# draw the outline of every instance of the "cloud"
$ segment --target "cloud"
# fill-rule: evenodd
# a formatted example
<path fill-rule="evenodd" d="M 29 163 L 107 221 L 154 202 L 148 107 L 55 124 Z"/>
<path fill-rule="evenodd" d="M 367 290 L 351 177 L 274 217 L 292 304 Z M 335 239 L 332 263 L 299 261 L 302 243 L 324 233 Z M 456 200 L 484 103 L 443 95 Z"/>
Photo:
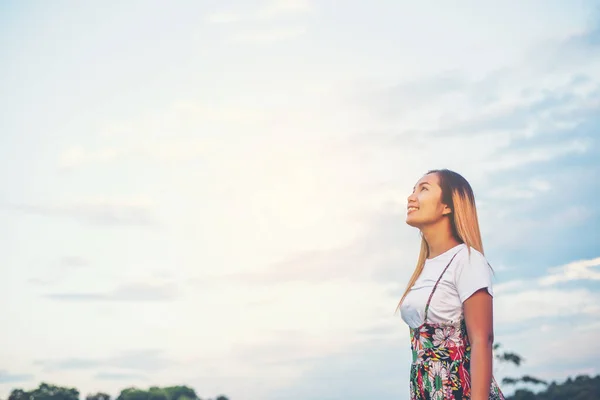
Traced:
<path fill-rule="evenodd" d="M 59 156 L 59 167 L 62 169 L 70 169 L 83 164 L 95 162 L 105 162 L 114 160 L 123 155 L 124 152 L 114 148 L 109 148 L 92 151 L 87 151 L 81 146 L 71 146 Z"/>
<path fill-rule="evenodd" d="M 45 294 L 43 297 L 53 300 L 71 302 L 96 302 L 100 301 L 105 302 L 158 302 L 174 300 L 181 294 L 180 288 L 173 284 L 156 284 L 136 283 L 134 284 L 122 285 L 111 291 L 105 292 L 78 292 Z"/>
<path fill-rule="evenodd" d="M 600 326 L 600 296 L 597 290 L 591 290 L 581 287 L 575 288 L 561 287 L 561 283 L 565 283 L 572 280 L 597 279 L 588 269 L 599 264 L 600 259 L 572 261 L 563 266 L 549 269 L 547 274 L 541 277 L 508 281 L 495 287 L 495 326 L 497 341 L 501 342 L 505 348 L 523 355 L 528 361 L 518 373 L 502 367 L 501 372 L 509 375 L 520 374 L 529 374 L 546 379 L 564 378 L 566 369 L 574 370 L 584 365 L 592 365 L 595 358 L 600 356 L 600 352 L 585 348 L 581 349 L 572 346 L 572 340 L 567 339 L 575 335 L 584 343 L 597 336 Z M 572 336 L 562 333 L 567 325 Z M 561 365 L 561 368 L 548 367 L 550 365 Z M 553 348 L 552 354 L 548 353 L 547 348 Z M 547 287 L 551 285 L 557 286 L 552 288 Z"/>
<path fill-rule="evenodd" d="M 544 61 L 551 61 L 547 65 L 555 69 L 565 68 L 569 68 L 575 65 L 592 61 L 597 61 L 600 57 L 596 50 L 600 45 L 600 21 L 598 9 L 595 9 L 595 18 L 586 30 L 585 29 L 574 35 L 563 40 L 553 53 L 552 51 Z"/>
<path fill-rule="evenodd" d="M 300 27 L 293 27 L 253 30 L 247 30 L 235 33 L 230 39 L 231 42 L 246 44 L 266 44 L 278 42 L 296 38 L 301 36 L 306 33 L 306 28 L 298 26 Z"/>
<path fill-rule="evenodd" d="M 78 256 L 66 256 L 59 259 L 58 264 L 50 267 L 46 276 L 39 276 L 28 279 L 28 282 L 39 285 L 49 285 L 59 283 L 67 277 L 73 272 L 89 266 L 88 260 Z"/>
<path fill-rule="evenodd" d="M 127 381 L 131 382 L 133 380 L 146 380 L 147 378 L 145 375 L 128 373 L 108 372 L 101 372 L 93 376 L 94 378 L 99 380 L 106 381 Z"/>
<path fill-rule="evenodd" d="M 312 4 L 307 0 L 274 0 L 264 3 L 262 7 L 240 11 L 217 11 L 209 14 L 206 19 L 210 24 L 225 26 L 235 26 L 231 32 L 226 32 L 227 41 L 231 43 L 246 44 L 271 44 L 297 38 L 304 35 L 307 31 L 303 17 L 312 11 Z"/>
<path fill-rule="evenodd" d="M 309 0 L 272 0 L 271 1 L 263 2 L 263 6 L 255 9 L 244 12 L 240 11 L 216 11 L 208 14 L 206 18 L 207 22 L 214 24 L 228 24 L 246 22 L 267 22 L 291 16 L 304 15 L 313 9 Z"/>
<path fill-rule="evenodd" d="M 357 142 L 364 146 L 395 147 L 420 151 L 443 147 L 467 138 L 473 141 L 473 155 L 468 158 L 484 165 L 485 173 L 517 168 L 534 163 L 546 162 L 565 155 L 576 155 L 589 151 L 594 135 L 581 133 L 573 135 L 587 121 L 595 117 L 600 106 L 600 81 L 596 72 L 600 64 L 600 58 L 588 57 L 561 69 L 554 68 L 555 64 L 570 63 L 558 50 L 564 46 L 561 38 L 543 44 L 547 51 L 561 58 L 549 63 L 529 51 L 527 56 L 511 65 L 498 68 L 482 76 L 458 70 L 442 70 L 434 74 L 416 77 L 408 76 L 405 81 L 391 83 L 387 81 L 356 87 L 356 94 L 351 96 L 352 102 L 358 104 L 357 113 L 365 122 L 364 132 L 357 134 Z M 480 137 L 485 142 L 486 148 L 478 159 Z M 512 155 L 517 147 L 528 153 Z"/>
<path fill-rule="evenodd" d="M 35 364 L 40 366 L 47 371 L 74 371 L 83 369 L 116 368 L 132 371 L 153 372 L 166 369 L 176 364 L 174 361 L 164 356 L 164 352 L 160 350 L 150 349 L 146 350 L 127 351 L 112 357 L 102 358 L 71 358 L 52 360 L 44 360 L 36 361 Z"/>
<path fill-rule="evenodd" d="M 58 163 L 59 169 L 67 171 L 79 167 L 95 164 L 102 164 L 119 161 L 140 160 L 150 160 L 156 162 L 172 162 L 176 161 L 181 162 L 196 159 L 206 153 L 207 149 L 205 143 L 196 139 L 171 138 L 162 140 L 150 139 L 131 144 L 121 143 L 99 149 L 89 150 L 80 145 L 75 145 L 68 148 L 59 155 Z"/>
<path fill-rule="evenodd" d="M 597 291 L 591 291 L 585 288 L 569 288 L 561 287 L 561 283 L 573 281 L 593 281 L 600 280 L 600 275 L 591 269 L 600 266 L 600 258 L 572 261 L 562 266 L 550 268 L 546 274 L 540 277 L 527 279 L 518 279 L 505 282 L 496 287 L 496 318 L 501 325 L 516 324 L 523 322 L 556 318 L 577 317 L 587 321 L 600 320 L 600 296 Z M 547 286 L 556 286 L 551 289 Z"/>
<path fill-rule="evenodd" d="M 54 217 L 66 217 L 94 225 L 109 226 L 123 226 L 156 227 L 161 225 L 151 210 L 152 202 L 146 199 L 141 199 L 121 200 L 105 198 L 91 198 L 68 204 L 58 205 L 38 205 L 23 203 L 5 203 L 1 205 L 2 208 L 35 215 Z"/>
<path fill-rule="evenodd" d="M 521 201 L 527 199 L 532 199 L 547 192 L 552 188 L 552 184 L 545 180 L 533 178 L 528 181 L 529 182 L 515 184 L 513 183 L 506 186 L 502 186 L 493 188 L 486 193 L 486 196 L 491 198 L 511 201 Z"/>
<path fill-rule="evenodd" d="M 191 100 L 182 99 L 174 101 L 164 108 L 157 109 L 150 113 L 144 113 L 122 120 L 113 120 L 102 125 L 96 130 L 97 142 L 92 145 L 74 144 L 64 147 L 57 157 L 57 166 L 61 172 L 72 172 L 78 169 L 127 163 L 127 168 L 139 165 L 143 166 L 147 174 L 147 163 L 158 164 L 162 169 L 209 158 L 221 155 L 236 146 L 235 141 L 241 140 L 236 135 L 240 129 L 246 130 L 254 128 L 263 130 L 271 124 L 276 124 L 280 115 L 284 113 L 285 109 L 274 115 L 273 110 L 256 104 L 222 106 L 213 102 L 199 100 L 195 97 Z M 256 32 L 251 29 L 233 34 L 231 40 L 245 41 L 277 40 L 277 36 L 298 35 L 297 29 L 287 26 Z"/>
<path fill-rule="evenodd" d="M 529 257 L 546 252 L 536 257 L 538 263 L 555 262 L 557 257 L 564 257 L 575 246 L 587 246 L 594 239 L 585 232 L 593 227 L 599 215 L 592 205 L 586 204 L 576 204 L 577 200 L 571 197 L 564 199 L 556 198 L 553 192 L 543 196 L 547 201 L 540 207 L 540 196 L 533 199 L 520 200 L 518 208 L 506 203 L 496 202 L 489 204 L 490 210 L 484 214 L 485 221 L 484 228 L 486 240 L 493 248 L 502 249 L 502 254 L 498 254 L 497 258 L 503 263 L 513 264 L 515 268 L 525 267 Z M 582 237 L 575 240 L 575 236 L 584 233 Z M 573 240 L 564 240 L 570 234 Z"/>
<path fill-rule="evenodd" d="M 384 366 L 372 359 L 386 355 L 388 360 L 398 363 L 398 353 L 394 347 L 398 340 L 408 340 L 407 331 L 388 317 L 388 332 L 374 332 L 357 335 L 353 329 L 346 329 L 334 335 L 316 331 L 328 322 L 317 322 L 310 333 L 300 329 L 284 329 L 285 323 L 280 323 L 278 328 L 265 330 L 260 340 L 233 346 L 231 350 L 232 356 L 227 364 L 215 366 L 212 371 L 223 371 L 215 376 L 206 376 L 199 385 L 206 387 L 221 381 L 232 386 L 232 390 L 225 390 L 233 396 L 242 397 L 244 392 L 241 387 L 253 386 L 249 381 L 262 382 L 265 375 L 270 377 L 268 386 L 260 388 L 252 387 L 252 393 L 260 392 L 260 399 L 282 398 L 297 399 L 308 397 L 301 395 L 309 392 L 320 399 L 337 398 L 340 397 L 327 397 L 332 388 L 319 392 L 322 384 L 331 385 L 338 389 L 351 384 L 348 375 L 353 371 L 358 374 L 361 367 L 366 367 L 368 371 L 380 371 L 373 374 L 372 387 L 382 387 L 381 370 L 388 371 L 390 375 L 397 375 L 397 365 L 390 368 L 377 369 Z M 334 323 L 340 317 L 332 316 L 328 319 Z M 330 360 L 341 360 L 339 364 L 333 364 Z M 367 335 L 376 340 L 366 341 Z M 401 383 L 396 377 L 396 384 Z M 314 318 L 320 318 L 316 313 Z M 190 382 L 197 381 L 192 378 Z M 396 327 L 394 331 L 392 324 Z"/>
<path fill-rule="evenodd" d="M 241 360 L 254 360 L 255 365 L 272 366 L 276 366 L 283 367 L 292 365 L 297 366 L 311 362 L 322 357 L 333 350 L 329 339 L 307 334 L 297 330 L 283 330 L 277 331 L 273 330 L 265 335 L 269 337 L 269 341 L 261 341 L 257 343 L 234 346 L 234 354 Z M 293 346 L 289 345 L 293 342 Z"/>
<path fill-rule="evenodd" d="M 517 144 L 521 145 L 544 133 L 546 138 L 554 137 L 578 126 L 582 121 L 595 115 L 600 105 L 600 81 L 592 80 L 583 87 L 571 83 L 580 74 L 571 72 L 562 76 L 555 76 L 560 85 L 549 87 L 547 81 L 532 76 L 527 90 L 522 90 L 521 81 L 512 79 L 507 81 L 493 74 L 478 83 L 469 82 L 466 78 L 455 78 L 448 84 L 436 90 L 440 78 L 435 76 L 423 79 L 422 83 L 411 83 L 401 90 L 386 90 L 366 96 L 368 102 L 363 105 L 374 112 L 376 119 L 372 121 L 374 129 L 381 131 L 378 141 L 386 145 L 419 146 L 431 139 L 470 137 L 474 134 L 483 135 L 494 140 L 489 144 L 499 149 L 511 150 L 509 146 Z M 575 142 L 576 150 L 585 150 L 584 144 Z M 491 99 L 482 103 L 481 98 Z M 422 105 L 418 102 L 422 96 Z"/>
<path fill-rule="evenodd" d="M 522 375 L 526 374 L 549 380 L 558 379 L 562 381 L 568 377 L 578 373 L 585 369 L 594 374 L 600 372 L 594 361 L 600 356 L 600 349 L 596 346 L 584 346 L 574 345 L 573 337 L 577 337 L 577 343 L 593 343 L 597 339 L 599 318 L 590 319 L 575 318 L 567 320 L 551 321 L 522 329 L 515 329 L 514 333 L 503 335 L 501 339 L 503 348 L 517 353 L 524 357 L 525 361 L 518 369 L 514 367 L 496 363 L 497 369 L 501 375 L 508 376 Z M 565 334 L 566 329 L 570 334 Z"/>
<path fill-rule="evenodd" d="M 16 383 L 21 382 L 30 381 L 34 379 L 34 376 L 30 374 L 19 374 L 9 373 L 8 371 L 4 370 L 0 370 L 0 384 L 7 383 Z"/>
<path fill-rule="evenodd" d="M 523 280 L 513 280 L 494 285 L 494 291 L 495 295 L 503 294 L 509 292 L 513 292 L 518 290 L 523 289 L 527 286 L 527 282 Z"/>
<path fill-rule="evenodd" d="M 361 221 L 366 224 L 363 233 L 343 246 L 298 252 L 272 264 L 263 270 L 230 274 L 222 277 L 225 281 L 262 285 L 281 284 L 293 282 L 317 283 L 341 281 L 352 282 L 374 282 L 387 284 L 400 281 L 404 277 L 409 275 L 417 254 L 413 250 L 418 243 L 418 232 L 405 229 L 405 208 L 401 205 L 396 204 L 392 207 L 383 206 L 367 216 L 361 216 Z"/>
<path fill-rule="evenodd" d="M 523 290 L 507 293 L 501 296 L 497 296 L 495 308 L 495 318 L 499 325 L 514 324 L 539 319 L 556 318 L 577 315 L 587 318 L 591 316 L 600 316 L 600 297 L 597 293 L 584 289 L 541 289 L 528 287 Z"/>
<path fill-rule="evenodd" d="M 528 374 L 546 379 L 565 378 L 566 368 L 582 370 L 581 365 L 592 365 L 599 352 L 591 352 L 584 345 L 573 351 L 572 337 L 564 334 L 565 324 L 556 322 L 567 319 L 570 331 L 585 342 L 594 341 L 600 326 L 600 298 L 596 292 L 583 289 L 545 289 L 539 286 L 536 279 L 508 281 L 496 286 L 495 313 L 496 342 L 502 343 L 504 349 L 516 352 L 524 357 L 526 362 L 516 370 L 509 365 L 496 362 L 495 375 L 499 381 L 505 376 Z M 317 351 L 322 357 L 290 358 L 293 352 L 282 352 L 279 347 L 286 348 L 286 342 L 271 349 L 266 345 L 256 348 L 256 355 L 266 354 L 280 365 L 289 368 L 295 365 L 298 375 L 284 386 L 274 389 L 268 398 L 287 398 L 292 399 L 311 398 L 334 399 L 338 398 L 361 399 L 366 397 L 399 398 L 404 395 L 409 374 L 410 356 L 408 330 L 402 321 L 396 318 L 382 319 L 377 322 L 373 320 L 361 328 L 346 332 L 347 343 L 334 351 Z M 287 345 L 290 349 L 297 340 L 297 336 L 291 335 Z M 300 353 L 310 354 L 303 347 L 299 346 Z M 554 352 L 547 352 L 550 346 Z"/>
<path fill-rule="evenodd" d="M 66 256 L 61 258 L 60 263 L 63 266 L 67 268 L 78 268 L 89 265 L 88 261 L 78 256 Z"/>
<path fill-rule="evenodd" d="M 270 399 L 279 399 L 283 398 L 291 400 L 313 398 L 328 400 L 344 399 L 359 400 L 367 398 L 380 398 L 385 399 L 402 398 L 407 393 L 410 361 L 409 357 L 408 338 L 396 335 L 394 342 L 375 339 L 365 342 L 356 343 L 340 351 L 307 365 L 296 380 L 282 388 L 276 388 L 265 398 Z"/>
<path fill-rule="evenodd" d="M 592 270 L 595 268 L 600 267 L 600 257 L 586 260 L 577 260 L 562 266 L 556 267 L 550 270 L 551 274 L 540 279 L 539 282 L 542 286 L 546 286 L 555 285 L 559 283 L 577 280 L 600 280 L 600 271 Z"/>
<path fill-rule="evenodd" d="M 585 140 L 575 139 L 573 140 L 566 140 L 555 145 L 547 146 L 542 145 L 534 150 L 529 149 L 505 151 L 504 154 L 499 154 L 493 159 L 488 162 L 484 167 L 485 171 L 499 172 L 505 170 L 515 169 L 537 163 L 546 163 L 553 160 L 557 160 L 569 156 L 576 156 L 587 152 L 591 147 L 591 140 Z"/>

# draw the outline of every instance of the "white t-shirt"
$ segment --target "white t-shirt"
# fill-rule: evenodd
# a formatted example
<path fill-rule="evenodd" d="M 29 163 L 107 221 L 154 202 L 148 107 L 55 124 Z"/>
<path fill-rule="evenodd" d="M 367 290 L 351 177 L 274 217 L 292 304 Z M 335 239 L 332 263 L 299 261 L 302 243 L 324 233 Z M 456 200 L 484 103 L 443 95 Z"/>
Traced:
<path fill-rule="evenodd" d="M 424 321 L 425 307 L 433 287 L 451 258 L 456 254 L 451 264 L 443 275 L 431 300 L 427 318 L 429 322 L 437 323 L 457 321 L 463 316 L 462 303 L 479 289 L 486 288 L 493 297 L 492 278 L 492 271 L 485 257 L 478 251 L 472 248 L 470 255 L 465 244 L 460 244 L 432 259 L 427 259 L 422 272 L 403 302 L 400 309 L 402 319 L 412 328 L 419 327 Z"/>

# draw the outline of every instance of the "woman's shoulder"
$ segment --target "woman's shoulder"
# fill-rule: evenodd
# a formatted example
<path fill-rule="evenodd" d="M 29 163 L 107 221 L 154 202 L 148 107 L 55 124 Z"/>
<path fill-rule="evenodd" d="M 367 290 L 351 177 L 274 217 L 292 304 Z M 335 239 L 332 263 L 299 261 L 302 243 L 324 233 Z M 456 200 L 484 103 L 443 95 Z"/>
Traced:
<path fill-rule="evenodd" d="M 492 282 L 492 269 L 485 255 L 472 247 L 469 248 L 465 247 L 459 256 L 458 253 L 455 267 L 452 272 L 452 279 L 462 301 L 469 297 L 475 291 L 481 288 L 487 288 L 489 293 L 493 295 Z"/>
<path fill-rule="evenodd" d="M 489 263 L 487 257 L 481 252 L 473 247 L 470 247 L 465 244 L 461 244 L 461 248 L 456 255 L 456 264 L 459 265 L 468 265 L 477 266 L 484 265 L 489 267 Z"/>

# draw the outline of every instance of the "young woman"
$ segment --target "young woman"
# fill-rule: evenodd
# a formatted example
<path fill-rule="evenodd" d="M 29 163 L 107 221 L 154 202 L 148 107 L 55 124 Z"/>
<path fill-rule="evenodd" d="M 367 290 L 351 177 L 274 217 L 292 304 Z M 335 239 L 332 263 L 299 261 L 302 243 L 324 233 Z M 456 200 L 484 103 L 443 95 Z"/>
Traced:
<path fill-rule="evenodd" d="M 409 326 L 413 359 L 410 376 L 410 400 L 491 400 L 503 400 L 504 397 L 492 374 L 493 354 L 493 297 L 491 268 L 484 255 L 473 192 L 469 183 L 460 175 L 455 172 L 443 169 L 430 171 L 419 180 L 408 198 L 407 224 L 419 229 L 422 237 L 420 253 L 416 268 L 398 305 L 402 318 Z"/>

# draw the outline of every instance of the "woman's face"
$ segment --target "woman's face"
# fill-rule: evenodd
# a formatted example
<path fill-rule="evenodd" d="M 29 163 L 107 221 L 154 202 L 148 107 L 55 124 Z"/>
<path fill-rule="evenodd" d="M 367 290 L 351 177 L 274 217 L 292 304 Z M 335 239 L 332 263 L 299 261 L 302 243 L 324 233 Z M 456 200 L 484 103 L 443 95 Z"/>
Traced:
<path fill-rule="evenodd" d="M 441 202 L 442 192 L 439 182 L 439 178 L 437 174 L 433 173 L 423 176 L 416 184 L 412 193 L 408 198 L 406 222 L 408 225 L 419 228 L 439 222 L 444 216 L 450 212 L 450 208 Z"/>

